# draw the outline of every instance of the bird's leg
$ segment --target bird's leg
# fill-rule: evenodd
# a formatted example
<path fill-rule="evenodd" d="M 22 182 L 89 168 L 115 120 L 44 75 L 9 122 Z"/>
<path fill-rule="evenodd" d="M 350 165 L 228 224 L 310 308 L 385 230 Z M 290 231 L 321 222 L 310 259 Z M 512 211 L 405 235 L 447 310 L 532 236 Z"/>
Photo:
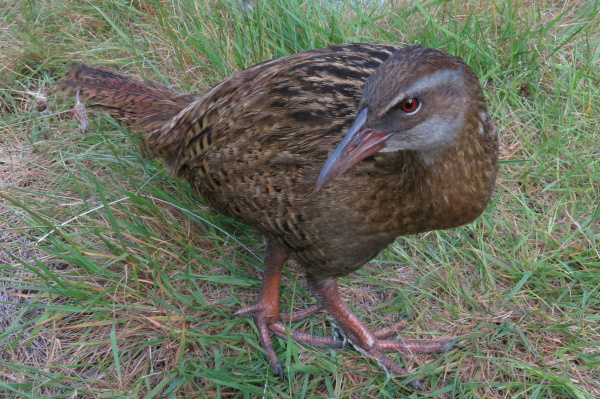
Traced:
<path fill-rule="evenodd" d="M 275 353 L 270 336 L 270 326 L 276 323 L 280 323 L 279 300 L 280 283 L 284 264 L 290 258 L 287 253 L 281 246 L 269 240 L 267 243 L 265 259 L 265 265 L 263 273 L 261 290 L 257 304 L 243 308 L 233 314 L 234 318 L 249 314 L 254 314 L 254 319 L 259 332 L 262 347 L 265 349 L 268 355 L 272 371 L 283 379 L 284 378 L 283 369 Z"/>
<path fill-rule="evenodd" d="M 286 328 L 282 321 L 293 322 L 306 318 L 322 310 L 323 305 L 316 305 L 304 310 L 288 314 L 279 314 L 279 296 L 281 276 L 283 267 L 289 256 L 281 246 L 273 242 L 269 241 L 266 248 L 265 265 L 262 280 L 262 284 L 258 302 L 254 305 L 243 308 L 234 313 L 232 317 L 238 317 L 254 313 L 254 319 L 258 329 L 262 346 L 268 354 L 271 370 L 283 379 L 284 377 L 283 369 L 274 351 L 270 335 L 274 334 L 283 338 L 287 339 Z M 291 330 L 289 335 L 295 342 L 310 344 L 317 347 L 342 348 L 344 343 L 329 338 L 314 336 Z"/>
<path fill-rule="evenodd" d="M 444 352 L 457 346 L 451 342 L 417 341 L 385 340 L 409 320 L 405 319 L 393 325 L 374 333 L 370 331 L 348 307 L 339 294 L 337 282 L 331 284 L 321 285 L 311 284 L 312 291 L 326 310 L 330 312 L 351 343 L 361 351 L 375 358 L 379 364 L 395 374 L 404 375 L 409 373 L 386 357 L 383 352 L 423 353 Z M 415 389 L 422 389 L 421 383 L 414 379 L 411 383 Z"/>

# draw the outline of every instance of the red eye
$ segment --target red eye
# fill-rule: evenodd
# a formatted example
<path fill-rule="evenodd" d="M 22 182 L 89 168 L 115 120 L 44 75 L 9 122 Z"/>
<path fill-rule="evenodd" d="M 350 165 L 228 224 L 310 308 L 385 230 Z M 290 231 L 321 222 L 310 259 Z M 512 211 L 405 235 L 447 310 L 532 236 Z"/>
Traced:
<path fill-rule="evenodd" d="M 400 104 L 400 108 L 403 112 L 410 113 L 417 111 L 420 105 L 420 101 L 416 98 L 411 98 L 404 101 Z"/>

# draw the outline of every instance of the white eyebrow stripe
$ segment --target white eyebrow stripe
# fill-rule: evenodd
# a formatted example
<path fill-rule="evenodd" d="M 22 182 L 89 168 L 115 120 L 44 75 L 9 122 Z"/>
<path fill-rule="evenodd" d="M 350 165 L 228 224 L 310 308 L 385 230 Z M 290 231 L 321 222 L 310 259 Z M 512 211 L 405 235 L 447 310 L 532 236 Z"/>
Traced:
<path fill-rule="evenodd" d="M 442 84 L 446 84 L 461 85 L 463 82 L 463 75 L 461 70 L 449 69 L 438 71 L 430 75 L 421 78 L 402 92 L 399 93 L 393 100 L 389 102 L 389 106 L 385 108 L 382 114 L 387 113 L 390 109 L 394 107 L 402 100 L 413 96 L 417 93 L 425 91 L 433 87 L 439 86 Z"/>

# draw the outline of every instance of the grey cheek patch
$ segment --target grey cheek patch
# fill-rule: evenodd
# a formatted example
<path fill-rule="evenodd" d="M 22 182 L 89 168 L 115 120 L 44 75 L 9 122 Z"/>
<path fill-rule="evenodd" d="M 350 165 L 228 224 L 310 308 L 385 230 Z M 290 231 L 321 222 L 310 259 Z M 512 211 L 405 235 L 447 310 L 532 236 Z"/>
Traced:
<path fill-rule="evenodd" d="M 386 147 L 381 150 L 381 152 L 390 152 L 404 150 L 413 150 L 417 151 L 424 150 L 437 150 L 443 148 L 459 134 L 463 127 L 464 121 L 464 111 L 457 116 L 453 117 L 445 117 L 436 115 L 407 131 L 397 133 L 386 142 Z"/>

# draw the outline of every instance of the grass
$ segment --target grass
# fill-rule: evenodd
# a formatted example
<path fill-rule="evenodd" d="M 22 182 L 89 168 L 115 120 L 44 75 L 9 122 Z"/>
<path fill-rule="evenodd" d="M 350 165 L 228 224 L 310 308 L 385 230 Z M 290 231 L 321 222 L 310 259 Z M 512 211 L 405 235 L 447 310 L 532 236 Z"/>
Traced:
<path fill-rule="evenodd" d="M 0 398 L 70 397 L 111 398 L 307 397 L 363 398 L 410 397 L 525 398 L 600 398 L 600 124 L 600 1 L 535 1 L 332 2 L 312 0 L 258 1 L 249 13 L 233 1 L 46 2 L 8 0 L 0 5 L 0 225 Z M 169 178 L 160 165 L 141 159 L 129 135 L 106 118 L 93 116 L 89 133 L 79 134 L 69 103 L 50 94 L 51 87 L 73 61 L 109 66 L 187 92 L 202 92 L 233 73 L 258 62 L 312 48 L 353 41 L 428 45 L 463 57 L 479 75 L 501 134 L 501 161 L 497 195 L 485 214 L 472 224 L 457 229 L 403 238 L 358 272 L 342 281 L 342 296 L 369 326 L 378 328 L 408 314 L 415 317 L 401 338 L 460 338 L 467 348 L 442 355 L 394 356 L 430 389 L 420 394 L 406 389 L 406 380 L 388 377 L 376 364 L 351 350 L 325 351 L 275 338 L 275 350 L 287 368 L 288 381 L 279 381 L 270 372 L 253 323 L 249 319 L 229 320 L 234 309 L 254 302 L 259 289 L 264 241 L 247 227 L 215 213 L 193 195 L 185 183 Z M 284 311 L 314 303 L 293 263 L 285 272 L 281 303 Z M 333 328 L 326 316 L 316 316 L 293 327 L 329 336 Z M 36 103 L 46 97 L 48 108 L 38 113 Z"/>

